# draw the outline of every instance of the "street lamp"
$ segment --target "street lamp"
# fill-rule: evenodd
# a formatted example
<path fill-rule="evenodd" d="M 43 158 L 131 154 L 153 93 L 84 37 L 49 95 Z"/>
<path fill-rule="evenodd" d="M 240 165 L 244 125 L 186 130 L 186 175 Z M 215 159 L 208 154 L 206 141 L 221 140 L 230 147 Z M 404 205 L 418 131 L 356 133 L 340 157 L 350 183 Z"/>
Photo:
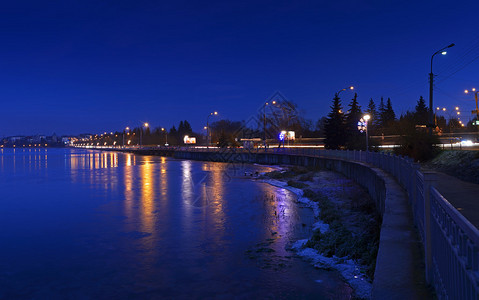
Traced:
<path fill-rule="evenodd" d="M 348 86 L 350 87 L 344 88 L 340 90 L 336 93 L 336 96 L 339 97 L 340 92 L 347 90 L 354 90 L 354 87 L 352 86 Z"/>
<path fill-rule="evenodd" d="M 270 103 L 269 102 L 265 102 L 265 104 L 263 106 L 263 128 L 264 138 L 263 136 L 264 142 L 264 149 L 266 149 L 266 105 L 267 107 Z M 271 103 L 273 105 L 277 104 L 275 103 L 277 102 L 273 100 Z"/>
<path fill-rule="evenodd" d="M 478 100 L 478 96 L 477 96 L 479 92 L 478 90 L 477 92 L 475 88 L 473 88 L 470 90 L 474 93 L 476 106 L 476 110 L 474 110 L 473 109 L 472 114 L 476 114 L 477 118 L 476 117 L 476 121 L 479 121 L 479 115 Z M 467 94 L 470 92 L 467 90 L 465 90 L 465 93 Z"/>
<path fill-rule="evenodd" d="M 123 140 L 122 143 L 124 149 L 125 146 L 125 131 L 129 131 L 131 129 L 128 127 L 127 126 L 123 132 Z"/>
<path fill-rule="evenodd" d="M 165 132 L 165 146 L 168 146 L 168 141 L 167 140 L 168 132 L 164 129 L 166 128 L 160 128 L 162 129 L 160 130 Z"/>
<path fill-rule="evenodd" d="M 147 128 L 148 126 L 149 128 L 149 124 L 148 123 L 144 123 L 142 126 L 141 128 L 140 126 L 140 134 L 139 145 L 141 149 L 142 146 L 142 137 L 143 127 Z"/>
<path fill-rule="evenodd" d="M 358 129 L 361 133 L 364 132 L 366 133 L 366 150 L 367 152 L 369 148 L 368 143 L 369 145 L 368 132 L 368 120 L 370 119 L 370 115 L 365 115 L 359 120 L 358 125 Z"/>
<path fill-rule="evenodd" d="M 445 50 L 454 46 L 456 45 L 453 43 L 449 45 L 435 52 L 431 57 L 431 70 L 429 76 L 430 76 L 429 80 L 430 84 L 429 90 L 430 88 L 429 95 L 429 123 L 430 127 L 429 131 L 431 135 L 432 133 L 432 128 L 436 126 L 433 123 L 433 83 L 434 79 L 433 68 L 433 60 L 434 56 L 440 53 L 445 56 L 447 53 Z"/>
<path fill-rule="evenodd" d="M 207 116 L 207 127 L 206 125 L 207 129 L 207 148 L 208 148 L 211 141 L 209 140 L 211 139 L 210 135 L 211 133 L 209 125 L 209 118 L 214 115 L 218 115 L 218 112 L 216 111 L 212 112 Z"/>

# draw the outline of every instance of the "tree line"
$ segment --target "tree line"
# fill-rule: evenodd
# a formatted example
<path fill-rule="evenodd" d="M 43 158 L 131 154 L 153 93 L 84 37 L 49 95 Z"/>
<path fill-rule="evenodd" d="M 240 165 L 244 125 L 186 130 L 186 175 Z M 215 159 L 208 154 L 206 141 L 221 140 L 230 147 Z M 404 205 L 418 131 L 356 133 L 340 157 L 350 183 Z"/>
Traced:
<path fill-rule="evenodd" d="M 371 97 L 364 111 L 359 103 L 356 92 L 345 109 L 340 98 L 337 93 L 332 100 L 329 114 L 314 122 L 305 118 L 303 113 L 295 103 L 283 98 L 265 104 L 256 114 L 247 120 L 237 121 L 224 119 L 211 123 L 209 129 L 204 128 L 201 132 L 194 132 L 190 124 L 187 120 L 180 121 L 178 126 L 173 126 L 169 129 L 163 128 L 138 127 L 113 133 L 93 136 L 91 142 L 98 145 L 135 145 L 140 144 L 140 138 L 142 145 L 184 145 L 183 137 L 187 135 L 196 137 L 198 144 L 206 144 L 208 131 L 211 137 L 211 143 L 220 147 L 236 147 L 241 145 L 240 139 L 255 139 L 259 146 L 264 138 L 271 143 L 278 140 L 278 133 L 283 130 L 294 131 L 296 135 L 296 140 L 306 138 L 324 138 L 325 149 L 336 149 L 364 150 L 366 146 L 365 132 L 358 131 L 358 121 L 367 113 L 370 117 L 367 128 L 369 136 L 380 136 L 397 135 L 405 137 L 424 132 L 428 121 L 428 108 L 422 95 L 417 101 L 414 110 L 405 112 L 398 117 L 394 110 L 391 98 L 381 97 L 376 103 Z M 436 132 L 453 132 L 478 130 L 471 123 L 465 124 L 461 123 L 456 116 L 451 115 L 448 121 L 442 114 L 434 116 L 437 125 Z M 370 139 L 370 146 L 374 147 L 376 139 Z"/>

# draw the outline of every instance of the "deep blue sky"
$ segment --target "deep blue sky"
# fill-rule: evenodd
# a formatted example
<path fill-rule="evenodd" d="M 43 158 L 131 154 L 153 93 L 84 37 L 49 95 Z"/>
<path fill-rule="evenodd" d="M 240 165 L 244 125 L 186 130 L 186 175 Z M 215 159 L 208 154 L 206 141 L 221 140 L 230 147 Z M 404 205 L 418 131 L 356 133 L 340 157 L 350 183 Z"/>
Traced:
<path fill-rule="evenodd" d="M 371 97 L 378 102 L 381 96 L 390 97 L 397 114 L 413 108 L 421 94 L 428 100 L 428 77 L 431 53 L 453 42 L 457 44 L 444 56 L 435 56 L 434 71 L 438 74 L 434 105 L 450 107 L 459 105 L 467 117 L 474 108 L 473 95 L 465 96 L 462 90 L 475 86 L 479 89 L 479 59 L 473 61 L 479 54 L 478 1 L 274 1 L 164 1 L 3 1 L 0 10 L 0 95 L 1 103 L 0 136 L 23 134 L 71 134 L 117 130 L 147 121 L 153 125 L 170 127 L 186 118 L 198 132 L 203 126 L 210 111 L 217 110 L 221 117 L 237 120 L 248 119 L 277 90 L 299 105 L 307 117 L 315 121 L 328 113 L 332 97 L 337 90 L 350 85 L 356 86 L 360 103 L 364 108 Z M 343 106 L 350 102 L 353 93 L 342 92 Z"/>

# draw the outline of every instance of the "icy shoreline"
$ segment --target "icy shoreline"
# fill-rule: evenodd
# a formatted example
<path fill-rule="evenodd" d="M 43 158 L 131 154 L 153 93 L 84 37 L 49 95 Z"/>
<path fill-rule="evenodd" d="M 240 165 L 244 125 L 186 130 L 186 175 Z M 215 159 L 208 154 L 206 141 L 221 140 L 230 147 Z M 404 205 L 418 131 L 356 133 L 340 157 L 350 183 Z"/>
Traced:
<path fill-rule="evenodd" d="M 308 240 L 304 239 L 293 243 L 292 248 L 298 255 L 311 262 L 315 267 L 324 268 L 331 268 L 339 271 L 349 285 L 354 289 L 357 296 L 365 299 L 369 299 L 371 294 L 372 285 L 361 272 L 359 266 L 353 259 L 339 258 L 335 256 L 331 257 L 327 257 L 323 255 L 316 250 L 311 248 L 303 248 Z M 297 195 L 297 201 L 313 209 L 314 215 L 319 221 L 313 224 L 313 230 L 319 229 L 322 234 L 329 230 L 329 225 L 319 220 L 319 211 L 320 213 L 319 204 L 303 196 L 303 190 L 289 186 L 286 182 L 272 179 L 264 179 L 261 181 L 271 185 L 289 190 L 290 191 Z"/>

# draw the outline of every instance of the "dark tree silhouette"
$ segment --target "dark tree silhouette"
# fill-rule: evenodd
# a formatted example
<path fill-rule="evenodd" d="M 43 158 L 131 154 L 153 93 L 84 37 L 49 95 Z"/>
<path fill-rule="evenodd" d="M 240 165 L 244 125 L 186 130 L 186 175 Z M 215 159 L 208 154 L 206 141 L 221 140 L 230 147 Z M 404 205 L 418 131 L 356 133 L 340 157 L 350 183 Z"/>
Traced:
<path fill-rule="evenodd" d="M 428 121 L 428 109 L 425 102 L 424 98 L 421 95 L 420 97 L 415 108 L 414 119 L 415 123 L 419 125 L 426 125 Z"/>
<path fill-rule="evenodd" d="M 344 113 L 342 112 L 341 101 L 337 93 L 333 99 L 333 103 L 331 107 L 331 112 L 329 113 L 325 123 L 325 148 L 330 149 L 339 149 L 345 145 L 345 138 Z"/>
<path fill-rule="evenodd" d="M 356 92 L 349 105 L 349 109 L 345 117 L 345 127 L 347 139 L 346 142 L 346 147 L 351 150 L 358 150 L 365 149 L 365 140 L 364 135 L 358 129 L 358 121 L 363 117 L 362 112 L 357 100 L 357 94 Z"/>
<path fill-rule="evenodd" d="M 368 130 L 370 135 L 374 135 L 376 131 L 376 129 L 378 125 L 378 119 L 379 115 L 376 109 L 376 106 L 372 98 L 369 101 L 366 112 L 370 117 L 370 119 L 368 122 Z"/>

